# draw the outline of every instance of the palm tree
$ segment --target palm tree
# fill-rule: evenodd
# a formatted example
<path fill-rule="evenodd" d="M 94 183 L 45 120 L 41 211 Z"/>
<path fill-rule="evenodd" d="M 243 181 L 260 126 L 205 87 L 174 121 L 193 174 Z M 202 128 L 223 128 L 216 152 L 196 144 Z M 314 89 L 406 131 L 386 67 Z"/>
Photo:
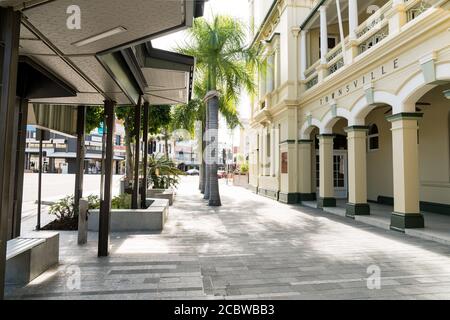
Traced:
<path fill-rule="evenodd" d="M 202 18 L 195 19 L 193 27 L 189 31 L 189 38 L 179 50 L 182 53 L 196 57 L 196 73 L 206 81 L 204 96 L 207 103 L 208 125 L 208 137 L 209 147 L 207 169 L 206 185 L 209 181 L 209 206 L 221 206 L 217 175 L 218 153 L 218 116 L 220 106 L 225 107 L 236 106 L 242 87 L 252 94 L 255 90 L 255 84 L 253 80 L 254 67 L 258 65 L 258 53 L 254 47 L 249 48 L 245 46 L 246 38 L 246 29 L 242 21 L 228 16 L 214 16 L 212 23 Z"/>

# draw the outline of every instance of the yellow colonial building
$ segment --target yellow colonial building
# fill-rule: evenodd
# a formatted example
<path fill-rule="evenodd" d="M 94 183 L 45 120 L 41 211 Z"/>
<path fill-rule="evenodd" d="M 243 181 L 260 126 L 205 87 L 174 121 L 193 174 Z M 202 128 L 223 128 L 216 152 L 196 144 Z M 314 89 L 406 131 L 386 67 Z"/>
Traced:
<path fill-rule="evenodd" d="M 267 67 L 258 74 L 259 88 L 257 96 L 252 100 L 250 130 L 250 184 L 253 191 L 285 203 L 316 201 L 319 208 L 333 207 L 345 200 L 347 216 L 369 215 L 371 203 L 393 205 L 390 227 L 395 230 L 403 231 L 408 228 L 421 228 L 425 225 L 423 211 L 450 214 L 450 0 L 250 0 L 250 17 L 253 28 L 253 46 L 259 46 L 264 53 Z"/>

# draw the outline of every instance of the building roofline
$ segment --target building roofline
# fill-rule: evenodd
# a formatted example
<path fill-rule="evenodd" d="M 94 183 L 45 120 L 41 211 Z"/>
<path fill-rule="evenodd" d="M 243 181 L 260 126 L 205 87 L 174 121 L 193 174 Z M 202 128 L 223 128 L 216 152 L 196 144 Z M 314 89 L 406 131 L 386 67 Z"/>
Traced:
<path fill-rule="evenodd" d="M 327 0 L 320 0 L 313 9 L 312 9 L 310 13 L 303 22 L 300 26 L 301 30 L 305 30 L 304 29 L 306 26 L 314 16 L 319 9 Z"/>
<path fill-rule="evenodd" d="M 254 47 L 252 46 L 254 45 L 256 40 L 259 36 L 260 35 L 263 28 L 264 24 L 270 15 L 273 11 L 278 0 L 273 0 L 273 2 L 271 6 L 266 15 L 262 21 L 263 21 L 259 27 L 259 28 L 252 41 L 250 45 L 250 47 Z"/>
<path fill-rule="evenodd" d="M 268 18 L 272 13 L 278 0 L 274 0 L 263 21 L 253 39 L 250 45 L 250 47 L 254 46 L 256 40 L 260 35 L 264 25 Z M 300 27 L 302 31 L 314 16 L 319 9 L 327 0 L 320 0 L 316 5 L 311 11 L 309 15 L 308 15 L 300 26 Z"/>

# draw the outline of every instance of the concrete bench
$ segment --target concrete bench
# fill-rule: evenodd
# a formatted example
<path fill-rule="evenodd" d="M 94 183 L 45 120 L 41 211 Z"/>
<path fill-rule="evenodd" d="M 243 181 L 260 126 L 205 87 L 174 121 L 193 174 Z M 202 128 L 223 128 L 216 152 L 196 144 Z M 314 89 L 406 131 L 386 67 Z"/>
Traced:
<path fill-rule="evenodd" d="M 111 209 L 110 226 L 111 232 L 121 232 L 152 231 L 162 231 L 165 224 L 168 218 L 169 212 L 169 200 L 165 199 L 150 199 L 146 199 L 147 209 Z M 98 232 L 99 226 L 99 210 L 89 210 L 88 225 L 88 230 L 91 231 Z"/>
<path fill-rule="evenodd" d="M 22 285 L 27 284 L 51 267 L 55 265 L 59 262 L 59 234 L 52 232 L 45 232 L 41 233 L 36 232 L 11 240 L 7 241 L 6 270 L 6 284 Z"/>
<path fill-rule="evenodd" d="M 168 199 L 169 201 L 169 205 L 172 206 L 175 198 L 175 191 L 172 189 L 148 189 L 147 192 L 147 198 L 153 198 Z"/>

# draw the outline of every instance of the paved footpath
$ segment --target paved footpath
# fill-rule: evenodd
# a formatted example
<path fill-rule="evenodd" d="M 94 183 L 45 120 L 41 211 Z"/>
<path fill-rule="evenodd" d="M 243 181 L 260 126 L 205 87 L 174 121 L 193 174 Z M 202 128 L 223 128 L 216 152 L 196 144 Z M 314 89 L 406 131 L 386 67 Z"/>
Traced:
<path fill-rule="evenodd" d="M 76 234 L 69 232 L 61 234 L 61 265 L 43 275 L 24 288 L 8 288 L 8 298 L 14 299 L 249 299 L 450 299 L 450 248 L 444 245 L 369 226 L 350 220 L 346 220 L 309 208 L 285 205 L 256 195 L 245 189 L 221 184 L 223 207 L 209 209 L 199 194 L 195 178 L 186 177 L 181 184 L 175 204 L 171 207 L 169 221 L 161 234 L 111 234 L 112 248 L 110 258 L 96 258 L 97 234 L 89 234 L 89 245 L 82 247 L 76 246 Z M 382 279 L 377 282 L 378 271 Z"/>

